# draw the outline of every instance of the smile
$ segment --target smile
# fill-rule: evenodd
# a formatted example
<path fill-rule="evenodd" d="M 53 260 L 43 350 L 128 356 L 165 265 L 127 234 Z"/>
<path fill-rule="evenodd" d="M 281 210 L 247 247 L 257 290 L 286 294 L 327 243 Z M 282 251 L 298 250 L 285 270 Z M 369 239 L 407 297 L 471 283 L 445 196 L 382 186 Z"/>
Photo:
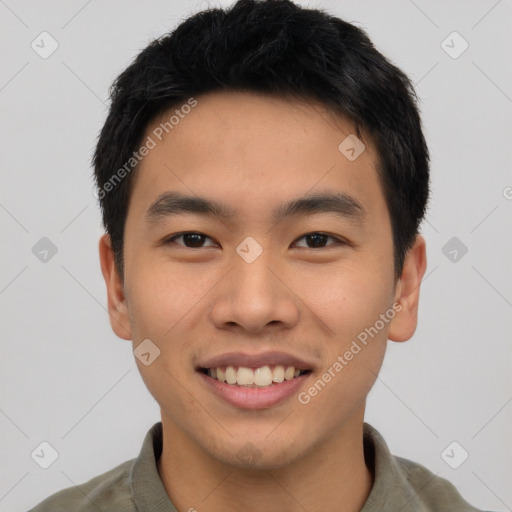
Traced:
<path fill-rule="evenodd" d="M 290 366 L 279 365 L 271 366 L 266 365 L 256 368 L 252 368 L 241 366 L 230 366 L 211 368 L 200 368 L 201 372 L 222 383 L 226 383 L 233 386 L 238 386 L 256 388 L 264 388 L 300 377 L 300 376 L 310 372 L 310 370 L 306 370 Z"/>

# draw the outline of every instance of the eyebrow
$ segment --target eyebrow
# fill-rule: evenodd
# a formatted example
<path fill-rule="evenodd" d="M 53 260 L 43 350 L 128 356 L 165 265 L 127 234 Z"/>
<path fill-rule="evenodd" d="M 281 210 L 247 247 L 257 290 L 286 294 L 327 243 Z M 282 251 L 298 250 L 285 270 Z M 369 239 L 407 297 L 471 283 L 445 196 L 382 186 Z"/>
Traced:
<path fill-rule="evenodd" d="M 311 194 L 291 200 L 275 208 L 272 213 L 272 223 L 277 223 L 288 217 L 300 215 L 309 215 L 325 213 L 333 213 L 340 217 L 362 221 L 366 215 L 366 210 L 358 200 L 347 194 L 339 192 L 328 192 Z M 148 222 L 155 223 L 164 218 L 177 215 L 190 213 L 216 217 L 225 220 L 229 220 L 236 216 L 236 211 L 224 203 L 198 196 L 188 196 L 178 192 L 166 192 L 158 197 L 147 210 L 146 215 Z"/>

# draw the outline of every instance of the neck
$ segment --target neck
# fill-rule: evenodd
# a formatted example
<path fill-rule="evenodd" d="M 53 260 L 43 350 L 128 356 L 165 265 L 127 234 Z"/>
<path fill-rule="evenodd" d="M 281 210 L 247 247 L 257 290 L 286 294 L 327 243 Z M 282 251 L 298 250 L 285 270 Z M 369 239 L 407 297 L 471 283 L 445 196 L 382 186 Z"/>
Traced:
<path fill-rule="evenodd" d="M 370 492 L 373 482 L 373 477 L 364 460 L 363 440 L 363 414 L 355 414 L 343 427 L 320 445 L 314 446 L 304 455 L 290 464 L 276 469 L 243 469 L 225 464 L 213 458 L 199 447 L 182 431 L 169 421 L 163 422 L 163 451 L 158 463 L 158 470 L 163 484 L 175 507 L 180 511 L 217 512 L 228 510 L 243 510 L 249 512 L 264 510 L 271 512 L 324 512 L 328 511 L 347 512 L 360 512 Z"/>

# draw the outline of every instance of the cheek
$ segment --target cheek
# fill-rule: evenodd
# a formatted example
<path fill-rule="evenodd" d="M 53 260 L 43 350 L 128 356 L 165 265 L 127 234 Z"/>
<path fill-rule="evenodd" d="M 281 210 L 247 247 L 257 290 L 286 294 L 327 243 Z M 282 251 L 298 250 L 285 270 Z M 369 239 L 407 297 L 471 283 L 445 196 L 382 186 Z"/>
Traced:
<path fill-rule="evenodd" d="M 361 263 L 361 269 L 355 264 L 321 275 L 317 272 L 313 279 L 307 278 L 305 282 L 314 282 L 315 286 L 305 286 L 304 290 L 308 307 L 323 324 L 329 327 L 323 347 L 323 367 L 302 398 L 312 410 L 312 416 L 317 417 L 327 408 L 332 410 L 332 416 L 325 417 L 325 421 L 332 423 L 333 427 L 362 404 L 374 383 L 383 361 L 387 344 L 387 334 L 392 315 L 382 320 L 380 315 L 385 315 L 391 306 L 393 286 L 392 277 L 377 268 Z"/>
<path fill-rule="evenodd" d="M 299 411 L 308 412 L 302 416 L 306 419 L 306 428 L 313 437 L 317 431 L 323 431 L 335 435 L 341 425 L 355 414 L 363 414 L 366 398 L 374 384 L 383 361 L 386 344 L 373 339 L 372 344 L 364 347 L 360 344 L 360 352 L 353 354 L 349 361 L 343 351 L 340 355 L 342 363 L 337 356 L 320 372 L 298 396 Z"/>
<path fill-rule="evenodd" d="M 130 271 L 127 275 L 127 300 L 131 318 L 134 351 L 143 340 L 149 339 L 151 343 L 149 351 L 158 355 L 147 365 L 135 355 L 136 364 L 147 389 L 159 404 L 165 404 L 180 416 L 186 417 L 200 413 L 187 393 L 183 393 L 182 383 L 189 379 L 190 361 L 187 356 L 189 349 L 188 339 L 183 330 L 193 311 L 193 306 L 198 300 L 197 296 L 199 287 L 193 286 L 183 273 L 166 271 L 165 265 L 157 265 L 148 258 L 140 258 L 136 265 L 132 263 Z"/>
<path fill-rule="evenodd" d="M 132 327 L 133 345 L 135 360 L 142 378 L 152 396 L 160 403 L 171 402 L 172 407 L 183 412 L 186 406 L 180 393 L 179 382 L 183 380 L 190 363 L 186 358 L 186 338 L 180 335 L 180 322 L 187 313 L 187 298 L 183 296 L 184 286 L 174 277 L 172 278 L 154 266 L 149 264 L 133 266 L 131 274 L 127 274 L 127 300 Z M 137 358 L 137 347 L 144 341 L 150 347 L 143 352 L 150 352 L 150 365 L 142 358 Z"/>
<path fill-rule="evenodd" d="M 150 253 L 146 255 L 142 253 L 136 255 L 127 275 L 127 290 L 129 290 L 128 302 L 135 329 L 139 336 L 154 337 L 166 342 L 167 338 L 172 337 L 174 329 L 189 313 L 193 311 L 193 307 L 207 291 L 207 283 L 202 282 L 200 277 L 193 278 L 189 272 L 184 272 L 169 263 L 153 260 Z"/>
<path fill-rule="evenodd" d="M 302 294 L 308 306 L 315 314 L 329 329 L 330 337 L 340 340 L 339 348 L 356 337 L 367 328 L 373 326 L 380 316 L 390 308 L 394 290 L 392 276 L 389 272 L 385 273 L 376 267 L 372 272 L 372 267 L 364 263 L 348 264 L 340 268 L 327 268 L 317 271 L 313 274 L 306 272 L 301 273 L 301 282 L 296 285 L 298 289 L 302 288 Z M 387 332 L 388 323 L 384 329 L 378 329 Z"/>
<path fill-rule="evenodd" d="M 392 316 L 383 321 L 380 316 L 388 310 L 389 300 L 388 293 L 384 293 L 384 286 L 376 286 L 352 278 L 340 281 L 342 288 L 337 290 L 332 280 L 325 288 L 324 293 L 318 291 L 317 300 L 324 305 L 323 309 L 319 307 L 314 311 L 330 329 L 323 346 L 323 368 L 318 372 L 298 399 L 299 403 L 308 408 L 310 427 L 314 430 L 321 421 L 323 428 L 336 430 L 339 425 L 364 405 L 366 397 L 374 384 L 384 359 L 387 342 L 387 333 Z"/>

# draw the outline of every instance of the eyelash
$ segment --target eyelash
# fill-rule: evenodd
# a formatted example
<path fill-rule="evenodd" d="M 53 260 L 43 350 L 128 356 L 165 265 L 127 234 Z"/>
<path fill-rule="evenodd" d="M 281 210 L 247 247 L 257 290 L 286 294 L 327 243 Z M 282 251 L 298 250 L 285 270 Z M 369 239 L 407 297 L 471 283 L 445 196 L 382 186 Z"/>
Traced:
<path fill-rule="evenodd" d="M 296 240 L 294 244 L 298 241 L 308 236 L 315 235 L 320 235 L 331 239 L 335 241 L 335 243 L 326 245 L 326 246 L 317 248 L 313 247 L 302 247 L 309 249 L 324 249 L 335 246 L 347 245 L 348 243 L 344 240 L 340 238 L 326 233 L 320 232 L 311 232 L 303 235 Z M 212 240 L 212 238 L 200 232 L 191 231 L 187 231 L 173 235 L 169 237 L 164 240 L 164 244 L 176 243 L 175 240 L 186 235 L 193 234 L 202 236 L 208 239 Z M 182 246 L 187 249 L 201 249 L 205 247 L 189 247 L 183 244 L 176 244 Z M 210 247 L 212 246 L 205 246 Z"/>

